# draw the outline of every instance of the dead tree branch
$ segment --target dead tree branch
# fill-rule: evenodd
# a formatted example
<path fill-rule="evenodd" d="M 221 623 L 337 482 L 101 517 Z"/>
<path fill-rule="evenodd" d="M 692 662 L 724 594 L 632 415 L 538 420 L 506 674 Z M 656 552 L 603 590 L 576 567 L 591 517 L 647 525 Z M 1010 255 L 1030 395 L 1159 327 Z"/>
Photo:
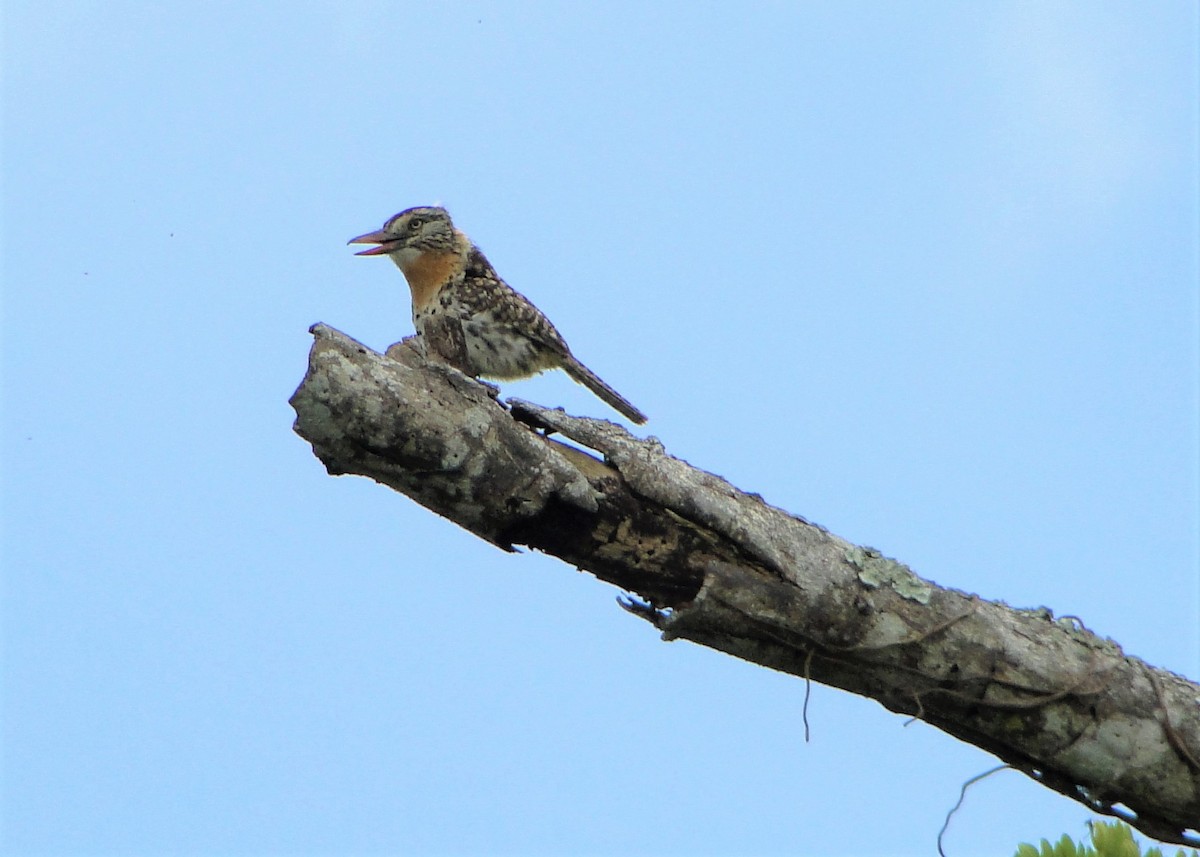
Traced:
<path fill-rule="evenodd" d="M 658 440 L 639 440 L 618 426 L 514 401 L 509 411 L 496 402 L 489 388 L 451 369 L 427 363 L 403 342 L 381 355 L 330 328 L 317 324 L 307 375 L 290 401 L 297 414 L 296 428 L 331 474 L 361 474 L 393 488 L 500 548 L 524 545 L 556 556 L 640 597 L 627 607 L 656 626 L 666 639 L 687 639 L 761 665 L 870 697 L 891 711 L 915 716 L 964 741 L 970 742 L 1089 809 L 1122 818 L 1154 838 L 1182 845 L 1200 845 L 1200 685 L 1123 653 L 1118 645 L 1046 610 L 1019 610 L 925 581 L 900 562 L 846 541 L 667 454 Z M 546 435 L 550 430 L 602 455 L 602 459 Z"/>

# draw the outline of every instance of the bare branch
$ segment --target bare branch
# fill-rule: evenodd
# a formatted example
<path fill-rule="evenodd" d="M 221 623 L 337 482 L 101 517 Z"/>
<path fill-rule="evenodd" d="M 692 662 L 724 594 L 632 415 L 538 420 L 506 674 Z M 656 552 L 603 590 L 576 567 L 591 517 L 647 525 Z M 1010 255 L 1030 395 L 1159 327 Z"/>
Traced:
<path fill-rule="evenodd" d="M 503 549 L 521 544 L 549 553 L 643 598 L 622 605 L 656 626 L 666 639 L 688 639 L 761 665 L 870 697 L 891 711 L 916 716 L 1094 810 L 1123 818 L 1160 841 L 1200 845 L 1200 769 L 1200 685 L 1124 654 L 1114 641 L 1097 637 L 1072 618 L 1055 619 L 1049 610 L 1020 610 L 936 585 L 871 548 L 857 546 L 667 454 L 657 439 L 639 440 L 618 426 L 514 400 L 509 412 L 494 400 L 494 390 L 451 369 L 427 363 L 403 342 L 384 357 L 325 325 L 317 325 L 307 376 L 290 401 L 297 413 L 296 428 L 331 474 L 361 474 L 386 484 Z M 602 457 L 549 437 L 537 429 L 554 431 Z"/>

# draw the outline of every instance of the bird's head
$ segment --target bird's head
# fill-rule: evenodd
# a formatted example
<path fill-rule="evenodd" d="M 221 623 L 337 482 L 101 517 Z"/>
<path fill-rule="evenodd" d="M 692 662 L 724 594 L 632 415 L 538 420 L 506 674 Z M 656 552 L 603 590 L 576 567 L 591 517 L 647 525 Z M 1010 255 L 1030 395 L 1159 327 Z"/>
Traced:
<path fill-rule="evenodd" d="M 410 208 L 395 215 L 386 222 L 382 229 L 361 235 L 350 240 L 348 244 L 372 244 L 376 245 L 355 255 L 388 255 L 403 269 L 426 253 L 448 253 L 460 250 L 460 235 L 456 231 L 448 213 L 444 208 L 431 206 Z"/>

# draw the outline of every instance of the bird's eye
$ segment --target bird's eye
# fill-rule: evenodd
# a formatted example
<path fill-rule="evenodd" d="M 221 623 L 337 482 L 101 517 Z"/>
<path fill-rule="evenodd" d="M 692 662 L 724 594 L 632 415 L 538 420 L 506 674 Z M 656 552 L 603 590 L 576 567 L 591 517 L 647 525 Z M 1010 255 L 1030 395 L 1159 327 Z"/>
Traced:
<path fill-rule="evenodd" d="M 419 218 L 414 218 L 409 221 L 408 226 L 408 230 L 411 232 L 415 232 L 419 230 L 423 224 L 423 221 Z"/>

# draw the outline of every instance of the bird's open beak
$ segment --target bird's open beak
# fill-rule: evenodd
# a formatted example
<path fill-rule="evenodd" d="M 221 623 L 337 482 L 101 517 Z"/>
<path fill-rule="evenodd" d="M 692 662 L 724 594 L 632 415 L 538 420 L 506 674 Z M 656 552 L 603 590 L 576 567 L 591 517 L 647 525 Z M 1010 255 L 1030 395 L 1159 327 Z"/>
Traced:
<path fill-rule="evenodd" d="M 359 252 L 354 255 L 383 255 L 392 251 L 399 243 L 398 239 L 383 230 L 364 234 L 350 240 L 347 244 L 375 244 L 380 245 Z"/>

